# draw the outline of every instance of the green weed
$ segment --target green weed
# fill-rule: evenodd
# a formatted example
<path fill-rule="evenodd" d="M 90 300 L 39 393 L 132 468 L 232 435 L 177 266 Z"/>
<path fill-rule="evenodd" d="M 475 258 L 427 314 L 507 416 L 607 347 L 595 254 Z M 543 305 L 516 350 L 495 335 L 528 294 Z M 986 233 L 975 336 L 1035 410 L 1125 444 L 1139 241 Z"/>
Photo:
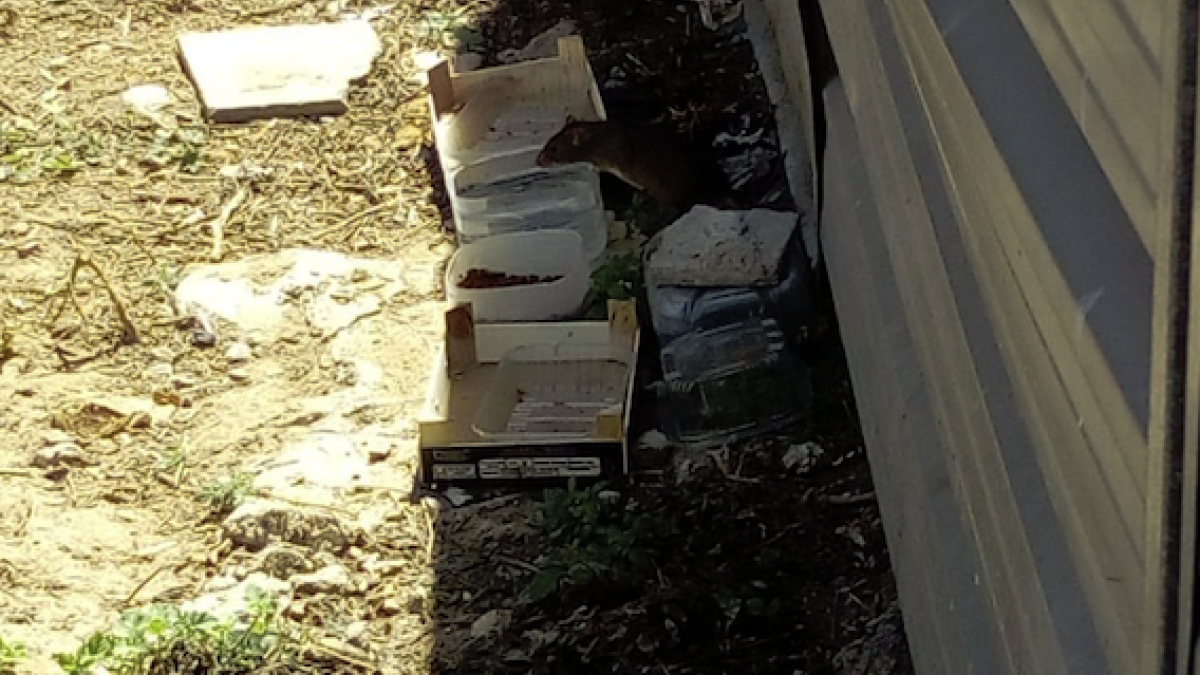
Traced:
<path fill-rule="evenodd" d="M 98 135 L 90 131 L 75 129 L 62 122 L 41 129 L 30 120 L 23 118 L 0 119 L 0 181 L 8 180 L 19 183 L 29 182 L 43 176 L 64 177 L 100 162 L 103 152 L 103 148 Z"/>
<path fill-rule="evenodd" d="M 525 592 L 534 603 L 558 592 L 566 594 L 598 586 L 610 591 L 637 586 L 655 570 L 654 559 L 672 531 L 667 522 L 637 511 L 634 505 L 607 501 L 599 497 L 603 484 L 580 490 L 572 482 L 567 489 L 547 490 L 541 510 L 551 549 Z"/>
<path fill-rule="evenodd" d="M 0 675 L 11 675 L 15 673 L 15 669 L 19 662 L 25 659 L 27 655 L 25 647 L 20 643 L 12 641 L 7 641 L 0 635 Z"/>
<path fill-rule="evenodd" d="M 635 298 L 642 288 L 642 264 L 640 256 L 633 253 L 614 257 L 603 264 L 592 274 L 592 283 L 584 302 L 586 319 L 603 319 L 607 317 L 607 303 L 608 299 L 625 300 Z"/>
<path fill-rule="evenodd" d="M 293 639 L 277 620 L 277 601 L 271 596 L 252 590 L 247 602 L 248 616 L 240 620 L 220 620 L 206 613 L 184 611 L 176 606 L 160 605 L 125 612 L 114 631 L 95 633 L 73 653 L 54 655 L 54 659 L 68 675 L 88 675 L 101 669 L 111 675 L 161 675 L 250 672 L 268 665 L 283 665 L 293 656 Z"/>
<path fill-rule="evenodd" d="M 230 476 L 223 477 L 205 487 L 198 494 L 196 499 L 208 507 L 214 516 L 218 516 L 230 513 L 236 509 L 251 494 L 253 485 L 253 476 L 245 472 L 238 471 Z"/>
<path fill-rule="evenodd" d="M 427 12 L 414 26 L 414 31 L 417 39 L 432 41 L 438 46 L 450 49 L 464 49 L 469 50 L 482 44 L 483 38 L 476 28 L 470 25 L 470 18 L 462 12 Z"/>
<path fill-rule="evenodd" d="M 202 149 L 206 139 L 202 131 L 191 129 L 184 129 L 161 127 L 156 130 L 150 147 L 142 157 L 143 164 L 153 169 L 160 169 L 176 166 L 185 171 L 193 173 L 198 170 L 202 156 Z"/>

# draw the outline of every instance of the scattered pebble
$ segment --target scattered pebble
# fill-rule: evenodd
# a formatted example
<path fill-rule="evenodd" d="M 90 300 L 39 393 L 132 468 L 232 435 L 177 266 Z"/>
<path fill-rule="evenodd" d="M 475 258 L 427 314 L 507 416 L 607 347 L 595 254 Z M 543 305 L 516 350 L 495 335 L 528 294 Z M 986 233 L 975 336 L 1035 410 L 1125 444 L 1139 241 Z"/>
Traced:
<path fill-rule="evenodd" d="M 794 471 L 798 474 L 804 474 L 811 470 L 824 453 L 824 449 L 815 442 L 806 442 L 801 444 L 791 446 L 783 456 L 782 462 L 786 470 Z"/>
<path fill-rule="evenodd" d="M 174 372 L 173 367 L 170 363 L 154 363 L 146 371 L 151 381 L 157 384 L 164 384 L 171 383 Z"/>
<path fill-rule="evenodd" d="M 342 565 L 331 565 L 309 574 L 297 575 L 291 578 L 291 584 L 296 595 L 301 596 L 338 593 L 345 593 L 351 590 L 352 582 L 349 572 Z"/>
<path fill-rule="evenodd" d="M 493 634 L 503 632 L 511 621 L 512 612 L 508 610 L 493 609 L 484 614 L 474 621 L 471 627 L 471 637 L 477 639 L 486 637 Z"/>
<path fill-rule="evenodd" d="M 597 496 L 600 500 L 610 504 L 613 504 L 619 501 L 621 497 L 620 493 L 614 490 L 602 490 L 597 493 Z"/>
<path fill-rule="evenodd" d="M 43 445 L 48 447 L 75 442 L 75 437 L 71 434 L 58 429 L 47 429 L 42 434 Z"/>
<path fill-rule="evenodd" d="M 77 444 L 70 442 L 63 442 L 50 447 L 44 448 L 36 453 L 32 461 L 34 467 L 46 469 L 66 466 L 75 467 L 94 466 L 95 462 L 87 456 Z"/>
<path fill-rule="evenodd" d="M 252 356 L 252 351 L 250 346 L 244 342 L 238 341 L 230 345 L 226 352 L 227 359 L 232 362 L 241 362 L 248 361 Z"/>
<path fill-rule="evenodd" d="M 443 493 L 446 499 L 450 501 L 453 506 L 460 507 L 472 500 L 472 495 L 465 492 L 462 488 L 456 487 L 449 487 Z"/>
<path fill-rule="evenodd" d="M 251 378 L 249 371 L 244 368 L 239 367 L 237 368 L 231 368 L 228 373 L 231 380 L 235 382 L 242 383 L 249 381 Z"/>
<path fill-rule="evenodd" d="M 653 429 L 646 432 L 638 439 L 637 446 L 638 450 L 663 450 L 669 448 L 671 444 L 667 436 L 661 430 Z"/>
<path fill-rule="evenodd" d="M 146 84 L 132 87 L 124 92 L 121 99 L 131 110 L 153 120 L 159 121 L 162 110 L 172 101 L 169 91 L 160 85 Z"/>

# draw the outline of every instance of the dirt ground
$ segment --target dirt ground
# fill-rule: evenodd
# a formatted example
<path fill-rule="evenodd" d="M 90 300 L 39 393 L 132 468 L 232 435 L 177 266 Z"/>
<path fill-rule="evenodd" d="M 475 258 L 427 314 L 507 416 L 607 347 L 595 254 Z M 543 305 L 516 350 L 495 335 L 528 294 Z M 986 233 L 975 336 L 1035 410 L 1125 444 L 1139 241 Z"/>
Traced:
<path fill-rule="evenodd" d="M 273 370 L 243 371 L 229 355 L 233 336 L 218 330 L 215 344 L 173 296 L 187 266 L 215 261 L 213 219 L 226 210 L 219 261 L 302 248 L 391 261 L 411 272 L 407 287 L 384 304 L 381 319 L 406 328 L 407 338 L 389 346 L 390 398 L 356 419 L 389 427 L 401 439 L 385 463 L 394 474 L 411 477 L 413 428 L 432 344 L 438 339 L 439 269 L 452 248 L 417 61 L 421 52 L 455 46 L 484 53 L 486 64 L 566 17 L 580 25 L 611 116 L 659 124 L 709 147 L 740 177 L 736 193 L 745 206 L 790 204 L 763 86 L 731 5 L 719 30 L 702 27 L 695 4 L 509 1 L 368 3 L 171 0 L 104 5 L 79 0 L 0 0 L 0 285 L 0 639 L 26 645 L 28 673 L 60 672 L 49 656 L 72 650 L 129 608 L 194 599 L 207 582 L 248 562 L 199 498 L 216 482 L 277 451 L 298 421 L 295 400 L 337 392 L 340 376 L 321 356 L 322 337 L 305 330 L 253 348 Z M 618 511 L 647 518 L 600 514 L 646 534 L 632 542 L 653 564 L 627 576 L 597 576 L 531 601 L 528 586 L 559 546 L 547 529 L 542 494 L 481 498 L 458 509 L 433 498 L 410 505 L 402 480 L 339 505 L 381 509 L 386 524 L 344 556 L 360 569 L 370 560 L 403 561 L 365 591 L 321 596 L 290 616 L 314 635 L 338 640 L 330 661 L 346 672 L 577 673 L 591 672 L 872 674 L 910 672 L 888 558 L 835 333 L 812 353 L 818 394 L 811 420 L 798 427 L 698 461 L 697 479 L 678 489 L 642 487 L 617 492 Z M 373 24 L 384 46 L 369 77 L 352 89 L 349 114 L 322 120 L 281 119 L 234 126 L 207 126 L 173 50 L 181 32 L 331 19 L 338 11 L 380 10 Z M 142 84 L 161 84 L 173 95 L 166 127 L 129 110 L 120 96 Z M 752 149 L 714 140 L 763 132 Z M 802 446 L 810 460 L 787 469 L 782 456 Z M 609 206 L 620 213 L 628 204 L 629 192 L 616 189 Z"/>

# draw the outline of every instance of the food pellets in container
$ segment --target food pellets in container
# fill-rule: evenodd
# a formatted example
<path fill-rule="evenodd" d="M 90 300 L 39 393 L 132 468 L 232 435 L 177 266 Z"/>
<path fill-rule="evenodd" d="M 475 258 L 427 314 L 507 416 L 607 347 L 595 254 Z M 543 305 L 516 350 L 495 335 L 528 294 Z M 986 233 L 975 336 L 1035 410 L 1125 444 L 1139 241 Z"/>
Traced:
<path fill-rule="evenodd" d="M 450 260 L 445 277 L 448 300 L 453 305 L 471 303 L 473 320 L 481 322 L 549 321 L 573 317 L 579 313 L 590 284 L 589 269 L 579 234 L 569 230 L 542 230 L 496 235 L 462 246 Z"/>

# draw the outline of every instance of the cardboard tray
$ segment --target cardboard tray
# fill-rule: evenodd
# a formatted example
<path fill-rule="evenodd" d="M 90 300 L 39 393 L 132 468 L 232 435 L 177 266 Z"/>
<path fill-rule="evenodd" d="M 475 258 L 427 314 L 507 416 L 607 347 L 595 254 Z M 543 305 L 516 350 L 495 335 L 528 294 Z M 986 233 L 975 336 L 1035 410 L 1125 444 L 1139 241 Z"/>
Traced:
<path fill-rule="evenodd" d="M 454 72 L 450 62 L 444 60 L 428 71 L 429 102 L 436 144 L 440 154 L 448 143 L 443 122 L 450 116 L 455 116 L 456 135 L 471 142 L 483 137 L 499 112 L 510 104 L 543 101 L 562 105 L 566 112 L 577 119 L 587 121 L 602 121 L 606 119 L 606 112 L 588 60 L 582 38 L 570 35 L 558 40 L 559 56 L 461 73 Z"/>
<path fill-rule="evenodd" d="M 621 481 L 629 472 L 628 437 L 636 366 L 629 367 L 620 405 L 597 411 L 591 435 L 574 436 L 507 433 L 498 435 L 481 433 L 476 424 L 481 409 L 487 402 L 503 357 L 515 348 L 533 345 L 607 345 L 628 351 L 636 365 L 640 335 L 633 301 L 609 301 L 609 321 L 474 324 L 467 304 L 446 311 L 445 342 L 434 356 L 425 405 L 418 418 L 420 477 L 424 487 L 439 488 L 450 486 L 563 486 L 573 477 L 582 485 L 599 480 Z M 579 369 L 569 368 L 562 377 L 569 377 Z"/>

